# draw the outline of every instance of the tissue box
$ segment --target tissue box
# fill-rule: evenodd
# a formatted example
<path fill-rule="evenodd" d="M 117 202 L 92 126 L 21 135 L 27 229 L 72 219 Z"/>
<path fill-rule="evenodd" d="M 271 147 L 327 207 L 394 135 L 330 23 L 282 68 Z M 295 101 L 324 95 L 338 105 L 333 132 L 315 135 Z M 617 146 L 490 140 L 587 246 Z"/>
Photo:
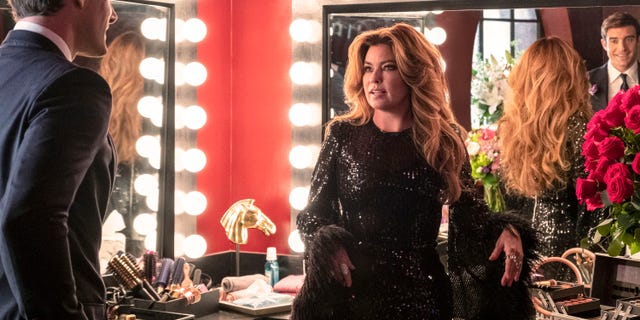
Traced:
<path fill-rule="evenodd" d="M 185 298 L 176 299 L 163 302 L 153 301 L 135 298 L 133 300 L 134 307 L 138 308 L 163 311 L 168 311 L 180 313 L 192 314 L 197 317 L 208 315 L 219 311 L 219 288 L 214 288 L 207 292 L 202 294 L 199 302 L 192 304 L 188 304 Z"/>

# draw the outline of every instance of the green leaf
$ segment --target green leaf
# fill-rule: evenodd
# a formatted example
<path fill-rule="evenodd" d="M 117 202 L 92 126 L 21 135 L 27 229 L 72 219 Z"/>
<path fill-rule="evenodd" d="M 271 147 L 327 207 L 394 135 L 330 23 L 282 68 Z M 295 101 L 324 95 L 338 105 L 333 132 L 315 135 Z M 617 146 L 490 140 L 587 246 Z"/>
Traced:
<path fill-rule="evenodd" d="M 597 234 L 604 236 L 605 236 L 609 235 L 612 223 L 613 223 L 613 219 L 609 218 L 610 219 L 606 219 L 597 226 Z"/>
<path fill-rule="evenodd" d="M 624 246 L 618 239 L 613 239 L 609 245 L 607 249 L 607 253 L 611 256 L 619 256 Z"/>

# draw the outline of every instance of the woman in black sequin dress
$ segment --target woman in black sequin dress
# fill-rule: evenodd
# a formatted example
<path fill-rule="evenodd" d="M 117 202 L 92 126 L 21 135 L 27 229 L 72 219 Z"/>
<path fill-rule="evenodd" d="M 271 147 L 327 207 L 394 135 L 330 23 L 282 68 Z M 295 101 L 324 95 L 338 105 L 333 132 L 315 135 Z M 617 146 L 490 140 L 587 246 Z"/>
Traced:
<path fill-rule="evenodd" d="M 575 183 L 578 177 L 585 177 L 582 147 L 586 125 L 592 115 L 587 71 L 582 58 L 569 44 L 559 38 L 549 37 L 537 40 L 524 53 L 510 74 L 509 79 L 511 94 L 506 98 L 504 114 L 498 124 L 501 147 L 501 178 L 508 192 L 516 196 L 507 198 L 507 207 L 517 207 L 530 217 L 532 225 L 538 230 L 541 243 L 540 254 L 544 256 L 561 256 L 567 249 L 578 246 L 581 238 L 586 237 L 588 228 L 595 226 L 602 217 L 602 212 L 586 212 L 585 206 L 578 203 L 575 190 Z M 508 200 L 520 198 L 516 203 Z"/>
<path fill-rule="evenodd" d="M 367 32 L 357 36 L 350 47 L 344 88 L 350 112 L 331 121 L 313 176 L 309 204 L 298 216 L 297 223 L 307 247 L 307 274 L 303 288 L 294 303 L 292 319 L 450 319 L 455 316 L 467 319 L 527 319 L 533 313 L 524 280 L 528 278 L 535 241 L 525 222 L 511 215 L 491 214 L 482 201 L 482 196 L 473 186 L 463 139 L 464 131 L 456 122 L 448 104 L 448 91 L 438 50 L 410 25 L 399 24 L 392 27 Z M 449 255 L 447 275 L 436 251 L 436 239 L 441 220 L 441 210 L 444 203 L 450 203 Z"/>

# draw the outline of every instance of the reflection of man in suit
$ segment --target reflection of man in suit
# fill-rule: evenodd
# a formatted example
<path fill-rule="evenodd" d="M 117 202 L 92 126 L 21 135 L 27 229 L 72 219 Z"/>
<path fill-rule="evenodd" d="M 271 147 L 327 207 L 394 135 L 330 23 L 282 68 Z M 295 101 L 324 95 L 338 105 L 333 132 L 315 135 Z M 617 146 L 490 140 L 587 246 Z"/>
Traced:
<path fill-rule="evenodd" d="M 95 72 L 76 66 L 71 62 L 76 55 L 99 56 L 106 52 L 106 28 L 118 18 L 108 0 L 9 0 L 14 14 L 19 20 L 0 47 L 0 302 L 0 319 L 73 319 L 105 319 L 105 287 L 100 275 L 98 255 L 101 237 L 101 226 L 112 186 L 116 159 L 107 130 L 111 106 L 111 93 L 106 81 Z"/>
<path fill-rule="evenodd" d="M 640 34 L 640 26 L 638 22 L 634 17 L 627 13 L 616 12 L 612 14 L 603 21 L 601 29 L 601 43 L 609 58 L 608 62 L 600 67 L 593 69 L 589 71 L 590 81 L 592 85 L 590 89 L 592 106 L 595 111 L 603 109 L 607 106 L 608 101 L 620 90 L 638 84 L 638 37 Z"/>

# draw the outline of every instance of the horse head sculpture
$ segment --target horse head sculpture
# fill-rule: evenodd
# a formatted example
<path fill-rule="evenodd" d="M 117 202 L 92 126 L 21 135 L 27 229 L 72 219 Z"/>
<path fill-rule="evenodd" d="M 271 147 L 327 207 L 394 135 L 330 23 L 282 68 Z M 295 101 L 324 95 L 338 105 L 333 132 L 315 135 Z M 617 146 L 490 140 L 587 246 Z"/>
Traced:
<path fill-rule="evenodd" d="M 229 207 L 223 216 L 220 221 L 225 230 L 227 237 L 233 242 L 237 244 L 247 244 L 248 233 L 246 229 L 255 228 L 261 231 L 268 236 L 276 232 L 276 226 L 258 207 L 254 205 L 255 199 L 244 199 L 238 201 Z"/>

